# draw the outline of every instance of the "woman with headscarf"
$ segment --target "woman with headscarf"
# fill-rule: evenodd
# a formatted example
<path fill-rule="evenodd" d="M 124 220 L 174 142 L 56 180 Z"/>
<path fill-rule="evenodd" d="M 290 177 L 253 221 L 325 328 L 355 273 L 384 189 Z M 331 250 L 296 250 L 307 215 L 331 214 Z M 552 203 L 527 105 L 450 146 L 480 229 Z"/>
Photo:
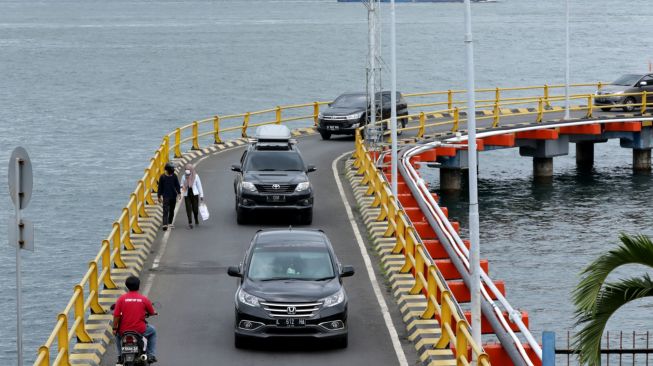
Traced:
<path fill-rule="evenodd" d="M 188 219 L 188 228 L 192 230 L 193 226 L 192 220 L 194 216 L 195 225 L 199 225 L 198 215 L 199 211 L 199 201 L 203 201 L 203 191 L 199 175 L 197 174 L 193 165 L 189 163 L 185 167 L 185 171 L 181 181 L 182 191 L 185 201 L 185 206 Z"/>

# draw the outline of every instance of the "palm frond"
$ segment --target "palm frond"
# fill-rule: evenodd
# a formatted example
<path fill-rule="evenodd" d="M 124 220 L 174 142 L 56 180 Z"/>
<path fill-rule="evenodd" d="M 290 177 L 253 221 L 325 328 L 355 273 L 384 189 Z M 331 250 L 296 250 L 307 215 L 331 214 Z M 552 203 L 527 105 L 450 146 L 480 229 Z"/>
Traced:
<path fill-rule="evenodd" d="M 577 317 L 577 325 L 583 325 L 582 329 L 574 336 L 574 347 L 580 350 L 580 363 L 592 366 L 600 365 L 600 352 L 602 335 L 610 317 L 622 306 L 636 299 L 653 296 L 653 281 L 647 273 L 642 278 L 631 278 L 612 283 L 607 283 L 599 292 L 597 299 L 594 313 L 583 313 Z"/>
<path fill-rule="evenodd" d="M 600 291 L 606 279 L 611 272 L 618 267 L 627 264 L 641 264 L 653 268 L 653 243 L 649 237 L 643 235 L 629 236 L 622 233 L 620 236 L 621 245 L 615 249 L 611 250 L 597 259 L 581 272 L 582 279 L 576 288 L 573 292 L 573 300 L 576 306 L 576 317 L 580 318 L 595 311 Z"/>

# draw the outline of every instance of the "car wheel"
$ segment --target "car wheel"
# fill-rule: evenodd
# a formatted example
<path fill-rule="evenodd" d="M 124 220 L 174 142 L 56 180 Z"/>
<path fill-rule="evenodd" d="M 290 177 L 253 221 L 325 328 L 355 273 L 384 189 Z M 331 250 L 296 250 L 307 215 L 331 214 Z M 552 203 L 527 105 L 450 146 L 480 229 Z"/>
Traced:
<path fill-rule="evenodd" d="M 236 211 L 236 215 L 237 223 L 238 225 L 242 225 L 247 224 L 248 220 L 248 218 L 243 209 L 237 208 Z"/>
<path fill-rule="evenodd" d="M 235 348 L 240 349 L 249 347 L 248 346 L 248 342 L 246 338 L 240 335 L 236 334 L 234 336 L 234 344 Z"/>
<path fill-rule="evenodd" d="M 306 225 L 311 225 L 313 220 L 313 211 L 311 210 L 303 214 L 300 214 L 300 220 L 301 224 Z"/>
<path fill-rule="evenodd" d="M 320 131 L 320 134 L 323 140 L 329 140 L 331 137 L 331 133 L 324 131 Z"/>
<path fill-rule="evenodd" d="M 612 108 L 610 107 L 601 107 L 601 109 L 603 112 L 607 112 L 611 111 Z"/>
<path fill-rule="evenodd" d="M 340 349 L 344 349 L 348 347 L 348 334 L 346 334 L 342 336 L 336 339 L 335 339 L 334 343 L 335 347 Z"/>
<path fill-rule="evenodd" d="M 623 105 L 624 103 L 623 110 L 626 112 L 630 112 L 634 111 L 635 107 L 635 99 L 632 97 L 628 97 L 624 100 Z"/>

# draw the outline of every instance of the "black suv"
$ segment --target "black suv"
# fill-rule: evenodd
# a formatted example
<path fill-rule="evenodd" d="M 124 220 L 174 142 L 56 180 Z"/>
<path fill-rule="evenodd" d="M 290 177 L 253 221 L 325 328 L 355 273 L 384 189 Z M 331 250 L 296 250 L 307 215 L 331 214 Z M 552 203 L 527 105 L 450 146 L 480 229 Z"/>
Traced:
<path fill-rule="evenodd" d="M 302 224 L 311 225 L 313 215 L 313 190 L 306 174 L 316 170 L 314 166 L 305 164 L 294 140 L 290 138 L 290 132 L 287 127 L 278 125 L 258 127 L 256 139 L 251 142 L 242 156 L 240 164 L 232 165 L 231 170 L 238 173 L 234 179 L 235 205 L 238 225 L 248 223 L 251 214 L 255 211 L 266 210 L 288 210 L 298 213 Z"/>
<path fill-rule="evenodd" d="M 342 283 L 342 278 L 354 275 L 354 267 L 341 265 L 336 257 L 328 237 L 320 230 L 291 230 L 261 230 L 255 234 L 240 266 L 228 268 L 228 275 L 241 278 L 235 296 L 235 347 L 240 348 L 246 346 L 249 340 L 276 337 L 306 337 L 318 339 L 329 338 L 336 342 L 338 347 L 345 348 L 348 342 L 347 314 L 348 298 Z"/>
<path fill-rule="evenodd" d="M 346 93 L 339 96 L 322 111 L 318 116 L 318 129 L 323 139 L 328 140 L 333 134 L 354 134 L 357 128 L 366 125 L 369 121 L 369 115 L 371 110 L 366 93 Z M 376 114 L 377 120 L 386 119 L 391 117 L 391 91 L 384 91 L 377 94 L 375 98 L 377 105 L 377 110 Z M 398 117 L 408 115 L 408 108 L 407 103 L 400 92 L 397 92 L 396 100 Z M 401 127 L 405 127 L 407 119 L 400 119 Z M 384 124 L 383 128 L 388 128 Z"/>

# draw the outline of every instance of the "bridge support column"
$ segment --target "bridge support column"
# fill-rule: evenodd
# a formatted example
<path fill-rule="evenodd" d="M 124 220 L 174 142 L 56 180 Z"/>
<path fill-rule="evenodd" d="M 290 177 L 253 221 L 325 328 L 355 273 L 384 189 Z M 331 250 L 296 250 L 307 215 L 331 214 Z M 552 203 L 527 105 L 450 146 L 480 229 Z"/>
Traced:
<path fill-rule="evenodd" d="M 538 179 L 545 178 L 551 178 L 553 175 L 553 158 L 541 157 L 533 157 L 533 172 L 534 178 Z"/>
<path fill-rule="evenodd" d="M 633 171 L 651 171 L 651 149 L 633 149 Z"/>
<path fill-rule="evenodd" d="M 576 142 L 576 157 L 577 169 L 587 171 L 592 169 L 593 165 L 594 157 L 594 142 L 586 141 L 582 142 Z"/>
<path fill-rule="evenodd" d="M 440 168 L 440 191 L 460 191 L 462 188 L 462 169 L 452 169 Z"/>

